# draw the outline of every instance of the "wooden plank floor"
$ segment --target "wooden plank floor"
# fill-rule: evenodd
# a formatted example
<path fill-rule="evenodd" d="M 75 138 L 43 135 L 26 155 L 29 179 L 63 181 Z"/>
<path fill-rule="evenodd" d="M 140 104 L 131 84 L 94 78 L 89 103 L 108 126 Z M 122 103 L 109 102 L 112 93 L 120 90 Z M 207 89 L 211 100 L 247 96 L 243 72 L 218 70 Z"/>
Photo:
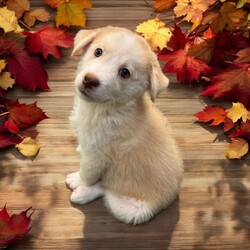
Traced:
<path fill-rule="evenodd" d="M 0 153 L 0 208 L 6 203 L 12 212 L 18 212 L 22 209 L 32 206 L 36 210 L 33 216 L 33 228 L 30 234 L 10 249 L 190 249 L 250 249 L 250 159 L 249 154 L 244 160 L 232 161 L 225 159 L 224 154 L 227 144 L 220 129 L 213 128 L 209 129 L 196 123 L 193 114 L 199 111 L 210 101 L 199 97 L 200 87 L 192 88 L 178 84 L 174 76 L 170 76 L 171 84 L 168 90 L 161 94 L 155 104 L 169 119 L 172 124 L 175 136 L 181 149 L 185 164 L 185 175 L 179 198 L 167 209 L 163 211 L 147 224 L 138 226 L 126 225 L 115 220 L 105 208 L 101 198 L 87 205 L 75 206 L 69 202 L 70 191 L 65 184 L 65 178 L 67 174 L 78 169 L 79 157 L 75 149 L 76 143 L 69 125 L 68 118 L 72 106 L 73 96 L 73 84 L 78 58 L 70 58 L 70 50 L 64 50 L 65 57 L 61 60 L 50 59 L 46 66 L 49 76 L 50 92 L 40 92 L 32 94 L 23 90 L 15 90 L 10 93 L 10 97 L 16 97 L 27 103 L 38 101 L 38 105 L 43 109 L 50 118 L 40 123 L 37 127 L 40 133 L 37 139 L 42 148 L 36 158 L 32 160 L 23 158 L 15 149 L 6 150 Z M 94 6 L 93 10 L 87 11 L 88 21 L 88 26 L 93 28 L 108 25 L 122 26 L 133 29 L 141 22 L 151 18 L 152 10 L 143 0 L 108 0 L 91 0 Z M 32 6 L 43 6 L 43 1 L 31 1 Z M 172 16 L 170 11 L 168 15 L 164 15 L 164 19 L 171 22 Z"/>

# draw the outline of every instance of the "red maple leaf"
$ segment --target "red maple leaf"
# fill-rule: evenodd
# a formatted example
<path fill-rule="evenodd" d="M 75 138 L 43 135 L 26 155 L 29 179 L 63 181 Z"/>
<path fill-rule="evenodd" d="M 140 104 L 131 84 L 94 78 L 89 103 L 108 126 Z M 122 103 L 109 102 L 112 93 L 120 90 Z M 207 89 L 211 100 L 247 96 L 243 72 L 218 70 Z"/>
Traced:
<path fill-rule="evenodd" d="M 48 77 L 46 71 L 45 71 L 42 63 L 38 57 L 28 55 L 27 53 L 18 43 L 11 39 L 7 39 L 2 41 L 1 40 L 0 49 L 0 54 L 4 57 L 8 64 L 7 65 L 8 70 L 14 77 L 16 84 L 26 89 L 33 91 L 37 89 L 48 90 L 49 88 L 47 84 Z"/>
<path fill-rule="evenodd" d="M 185 82 L 186 81 L 191 83 L 195 80 L 199 82 L 201 75 L 208 75 L 210 71 L 210 67 L 204 62 L 191 56 L 189 56 L 185 49 L 180 49 L 170 54 L 164 54 L 166 55 L 161 54 L 158 56 L 159 60 L 166 62 L 166 63 L 163 70 L 165 73 L 177 73 L 177 80 L 181 82 Z"/>
<path fill-rule="evenodd" d="M 239 128 L 237 128 L 232 134 L 231 133 L 229 137 L 232 138 L 240 138 L 244 139 L 248 141 L 250 141 L 250 121 L 248 120 L 247 122 L 243 123 L 240 124 Z"/>
<path fill-rule="evenodd" d="M 6 133 L 1 133 L 0 136 L 0 149 L 8 148 L 9 147 L 15 145 L 19 143 L 23 140 L 21 137 L 14 135 L 13 135 Z"/>
<path fill-rule="evenodd" d="M 16 124 L 11 118 L 9 118 L 5 121 L 4 126 L 9 132 L 16 134 L 20 133 L 20 129 Z"/>
<path fill-rule="evenodd" d="M 212 58 L 211 65 L 219 67 L 223 67 L 227 66 L 226 62 L 235 60 L 235 54 L 241 49 L 248 47 L 250 46 L 248 39 L 242 36 L 237 34 L 233 34 L 229 32 L 221 32 L 223 33 L 218 33 L 215 38 L 215 41 L 213 50 L 213 54 Z"/>
<path fill-rule="evenodd" d="M 5 103 L 7 103 L 7 107 L 9 114 L 9 119 L 11 119 L 20 129 L 27 128 L 28 128 L 35 125 L 42 120 L 48 118 L 42 110 L 38 106 L 37 108 L 36 102 L 31 104 L 20 104 L 18 100 L 14 101 L 14 102 L 9 100 Z"/>
<path fill-rule="evenodd" d="M 246 108 L 250 107 L 250 64 L 240 64 L 225 70 L 221 73 L 215 76 L 212 80 L 212 84 L 207 87 L 201 94 L 206 95 L 212 96 L 214 98 L 224 98 L 231 101 L 236 102 L 241 102 Z"/>
<path fill-rule="evenodd" d="M 33 212 L 28 216 L 27 215 L 28 211 L 32 208 L 29 208 L 19 214 L 15 214 L 11 216 L 9 214 L 6 208 L 6 206 L 4 206 L 4 207 L 0 212 L 0 248 L 5 247 L 9 244 L 19 239 L 28 233 L 31 229 L 30 223 L 31 221 L 31 216 Z"/>
<path fill-rule="evenodd" d="M 172 35 L 168 43 L 167 42 L 167 46 L 171 51 L 175 51 L 180 49 L 184 49 L 186 44 L 190 41 L 182 31 L 176 24 L 172 33 Z"/>
<path fill-rule="evenodd" d="M 25 32 L 22 33 L 27 36 L 25 40 L 25 44 L 27 49 L 29 53 L 39 53 L 41 52 L 44 58 L 47 59 L 49 53 L 57 58 L 61 58 L 62 54 L 59 48 L 57 47 L 62 47 L 67 48 L 72 46 L 73 44 L 73 39 L 71 35 L 67 34 L 66 33 L 66 29 L 62 30 L 56 28 L 51 26 L 45 26 L 36 32 L 35 31 Z"/>
<path fill-rule="evenodd" d="M 234 124 L 232 120 L 226 116 L 226 109 L 220 106 L 207 106 L 201 111 L 195 114 L 195 115 L 198 119 L 199 122 L 208 122 L 212 121 L 213 122 L 208 125 L 211 126 L 216 126 L 222 123 L 224 123 L 223 126 L 225 132 L 229 131 L 230 130 L 234 127 Z"/>

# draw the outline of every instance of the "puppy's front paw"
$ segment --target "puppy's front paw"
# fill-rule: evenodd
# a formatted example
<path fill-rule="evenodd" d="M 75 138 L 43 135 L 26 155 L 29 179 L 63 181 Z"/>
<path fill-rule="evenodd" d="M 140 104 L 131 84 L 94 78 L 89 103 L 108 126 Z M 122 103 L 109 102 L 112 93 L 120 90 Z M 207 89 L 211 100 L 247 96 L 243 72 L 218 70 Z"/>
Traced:
<path fill-rule="evenodd" d="M 79 172 L 79 171 L 72 173 L 67 175 L 66 182 L 67 185 L 73 190 L 82 185 L 83 185 L 83 183 L 80 177 Z"/>
<path fill-rule="evenodd" d="M 89 202 L 94 200 L 99 197 L 103 196 L 104 192 L 104 190 L 102 186 L 98 183 L 92 186 L 80 186 L 75 189 L 71 195 L 70 199 L 72 203 L 83 204 L 89 203 Z"/>

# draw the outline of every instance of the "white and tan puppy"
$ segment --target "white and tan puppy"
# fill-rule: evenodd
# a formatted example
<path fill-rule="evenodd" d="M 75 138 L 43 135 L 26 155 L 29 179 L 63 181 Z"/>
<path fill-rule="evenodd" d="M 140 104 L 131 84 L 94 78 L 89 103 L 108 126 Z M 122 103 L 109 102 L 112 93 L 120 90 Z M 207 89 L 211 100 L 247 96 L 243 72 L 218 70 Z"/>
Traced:
<path fill-rule="evenodd" d="M 82 55 L 78 69 L 75 84 L 76 92 L 75 103 L 70 120 L 77 135 L 81 156 L 80 171 L 67 175 L 66 183 L 73 191 L 70 200 L 75 203 L 84 204 L 104 195 L 105 203 L 109 210 L 117 219 L 126 223 L 140 224 L 149 220 L 158 212 L 169 205 L 176 197 L 178 193 L 183 174 L 183 167 L 181 158 L 170 128 L 164 116 L 156 109 L 146 93 L 148 90 L 153 101 L 157 94 L 168 86 L 169 81 L 162 72 L 157 58 L 144 39 L 137 34 L 124 28 L 106 27 L 94 30 L 81 30 L 76 36 L 72 55 Z"/>

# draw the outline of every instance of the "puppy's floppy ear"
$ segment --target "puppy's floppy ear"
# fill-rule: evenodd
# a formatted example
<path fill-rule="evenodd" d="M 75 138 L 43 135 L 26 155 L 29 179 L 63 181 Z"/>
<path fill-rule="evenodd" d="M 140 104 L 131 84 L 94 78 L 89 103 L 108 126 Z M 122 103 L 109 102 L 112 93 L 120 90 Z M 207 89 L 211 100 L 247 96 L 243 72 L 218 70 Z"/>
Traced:
<path fill-rule="evenodd" d="M 78 56 L 83 54 L 84 47 L 90 43 L 92 42 L 95 37 L 97 33 L 97 30 L 80 30 L 76 35 L 74 39 L 74 47 L 71 56 Z"/>
<path fill-rule="evenodd" d="M 154 101 L 156 97 L 160 92 L 168 87 L 169 83 L 169 79 L 164 75 L 162 71 L 159 63 L 157 59 L 155 59 L 151 64 L 151 70 L 149 80 L 150 78 L 150 87 L 149 85 L 151 100 Z"/>

